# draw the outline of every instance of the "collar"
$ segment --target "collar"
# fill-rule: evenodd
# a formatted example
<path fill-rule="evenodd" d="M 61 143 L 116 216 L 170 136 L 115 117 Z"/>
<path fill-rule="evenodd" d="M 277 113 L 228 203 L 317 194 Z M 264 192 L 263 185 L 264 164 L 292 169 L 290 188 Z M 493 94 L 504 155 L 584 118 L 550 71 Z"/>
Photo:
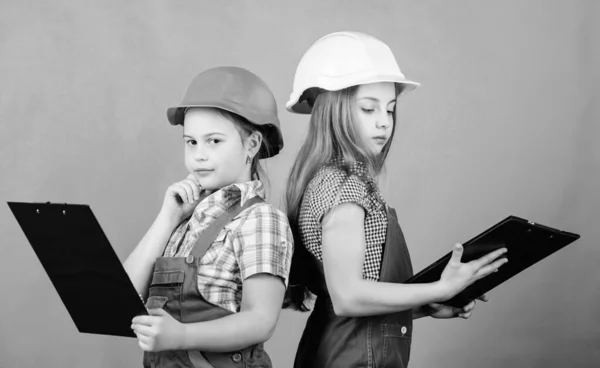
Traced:
<path fill-rule="evenodd" d="M 247 181 L 249 182 L 231 184 L 212 193 L 201 201 L 195 209 L 193 214 L 196 218 L 201 219 L 208 216 L 217 218 L 219 214 L 240 202 L 243 207 L 246 201 L 254 197 L 259 196 L 265 200 L 265 192 L 263 184 L 260 180 Z"/>
<path fill-rule="evenodd" d="M 337 156 L 329 161 L 329 166 L 333 166 L 344 170 L 351 175 L 356 175 L 366 183 L 369 188 L 369 192 L 375 196 L 375 206 L 379 209 L 385 209 L 387 205 L 378 187 L 377 181 L 370 175 L 365 164 L 361 161 L 346 162 L 342 156 Z"/>
<path fill-rule="evenodd" d="M 242 183 L 235 183 L 222 188 L 210 194 L 206 199 L 212 202 L 216 202 L 225 205 L 225 209 L 235 205 L 238 201 L 243 206 L 246 201 L 256 196 L 259 196 L 265 200 L 265 192 L 263 184 L 259 179 Z"/>

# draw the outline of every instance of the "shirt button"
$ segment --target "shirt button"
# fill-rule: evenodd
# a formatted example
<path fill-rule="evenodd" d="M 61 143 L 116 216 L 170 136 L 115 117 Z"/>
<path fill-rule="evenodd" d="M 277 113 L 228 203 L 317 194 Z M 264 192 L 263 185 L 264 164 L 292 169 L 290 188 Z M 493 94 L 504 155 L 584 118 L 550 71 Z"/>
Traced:
<path fill-rule="evenodd" d="M 189 255 L 185 258 L 187 259 L 185 260 L 187 264 L 192 264 L 194 261 L 194 257 L 193 255 Z"/>
<path fill-rule="evenodd" d="M 232 360 L 237 363 L 241 361 L 242 357 L 243 356 L 239 353 L 234 353 L 232 356 Z"/>
<path fill-rule="evenodd" d="M 406 326 L 402 326 L 401 331 L 402 334 L 404 334 L 408 331 L 407 330 Z"/>

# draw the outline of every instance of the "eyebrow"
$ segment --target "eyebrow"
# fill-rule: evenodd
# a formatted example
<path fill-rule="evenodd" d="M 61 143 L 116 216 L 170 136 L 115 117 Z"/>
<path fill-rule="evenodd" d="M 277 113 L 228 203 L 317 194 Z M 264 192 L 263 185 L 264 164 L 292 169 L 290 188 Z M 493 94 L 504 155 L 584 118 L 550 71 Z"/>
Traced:
<path fill-rule="evenodd" d="M 380 100 L 374 97 L 370 97 L 367 96 L 359 98 L 360 99 L 366 99 L 371 100 L 375 102 L 379 102 Z M 393 103 L 391 102 L 396 102 L 396 98 L 393 98 L 395 99 L 389 101 L 388 104 Z"/>
<path fill-rule="evenodd" d="M 205 138 L 216 135 L 220 135 L 226 137 L 226 134 L 219 132 L 212 132 L 201 136 Z M 196 138 L 190 135 L 186 134 L 184 134 L 183 137 L 184 138 L 196 139 Z"/>

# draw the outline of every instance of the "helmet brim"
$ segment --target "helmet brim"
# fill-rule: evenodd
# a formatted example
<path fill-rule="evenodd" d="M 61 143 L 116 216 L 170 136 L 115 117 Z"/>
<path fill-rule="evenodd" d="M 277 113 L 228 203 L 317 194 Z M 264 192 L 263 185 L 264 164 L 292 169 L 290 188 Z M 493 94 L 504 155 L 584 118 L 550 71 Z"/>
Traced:
<path fill-rule="evenodd" d="M 326 85 L 324 84 L 312 86 L 305 88 L 302 92 L 297 95 L 292 95 L 285 106 L 287 111 L 300 114 L 311 114 L 312 108 L 308 103 L 306 99 L 302 99 L 304 92 L 310 88 L 318 88 L 327 91 L 336 91 L 359 85 L 386 82 L 392 82 L 404 86 L 400 95 L 403 95 L 415 89 L 420 86 L 420 83 L 397 76 L 393 75 L 380 75 L 375 77 L 369 77 L 362 80 L 358 79 L 351 84 L 347 85 L 336 85 L 332 84 Z"/>

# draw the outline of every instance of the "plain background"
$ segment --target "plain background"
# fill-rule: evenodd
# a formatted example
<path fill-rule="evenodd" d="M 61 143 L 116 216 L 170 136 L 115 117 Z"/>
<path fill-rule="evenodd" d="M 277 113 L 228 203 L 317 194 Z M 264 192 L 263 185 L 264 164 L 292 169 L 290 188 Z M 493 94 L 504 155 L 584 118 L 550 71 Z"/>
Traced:
<path fill-rule="evenodd" d="M 428 319 L 416 321 L 411 367 L 591 367 L 600 365 L 600 204 L 598 192 L 600 185 L 600 96 L 598 91 L 600 56 L 600 5 L 596 0 L 466 1 L 193 1 L 1 1 L 0 5 L 0 201 L 46 201 L 90 204 L 121 259 L 126 258 L 158 213 L 166 187 L 186 176 L 180 128 L 166 123 L 165 108 L 178 102 L 191 79 L 201 70 L 218 65 L 241 65 L 260 75 L 271 87 L 279 102 L 285 147 L 279 156 L 268 161 L 271 202 L 280 205 L 287 174 L 306 132 L 308 117 L 288 114 L 283 107 L 291 91 L 295 67 L 305 51 L 318 38 L 333 31 L 354 30 L 369 33 L 389 44 L 407 76 L 422 83 L 422 87 L 401 100 L 397 133 L 382 187 L 390 204 L 397 208 L 417 272 L 446 252 L 456 241 L 465 241 L 506 216 L 515 215 L 581 234 L 582 239 L 493 291 L 487 304 L 479 303 L 470 320 L 441 321 Z M 134 339 L 79 334 L 6 204 L 0 210 L 1 251 L 0 262 L 0 367 L 141 367 L 141 353 Z M 307 314 L 285 311 L 267 347 L 276 367 L 290 367 Z"/>

